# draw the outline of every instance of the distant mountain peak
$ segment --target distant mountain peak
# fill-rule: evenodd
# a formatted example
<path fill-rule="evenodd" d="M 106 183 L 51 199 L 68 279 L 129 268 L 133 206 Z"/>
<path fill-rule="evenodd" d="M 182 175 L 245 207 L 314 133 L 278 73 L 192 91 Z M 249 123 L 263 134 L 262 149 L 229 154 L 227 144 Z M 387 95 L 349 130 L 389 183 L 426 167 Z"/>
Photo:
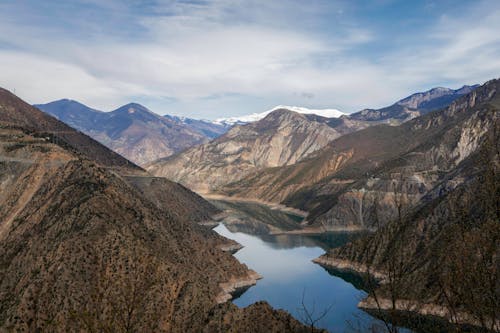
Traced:
<path fill-rule="evenodd" d="M 124 112 L 131 114 L 138 112 L 152 114 L 154 113 L 151 111 L 146 107 L 138 103 L 133 102 L 124 105 L 113 111 L 111 112 L 122 113 L 126 113 Z"/>
<path fill-rule="evenodd" d="M 244 124 L 254 122 L 260 120 L 264 118 L 271 113 L 278 110 L 286 110 L 296 112 L 302 114 L 313 114 L 324 117 L 329 118 L 337 118 L 346 114 L 336 109 L 311 109 L 303 107 L 282 105 L 279 105 L 267 111 L 259 113 L 254 113 L 249 115 L 233 117 L 215 119 L 214 123 L 218 124 L 229 125 Z"/>

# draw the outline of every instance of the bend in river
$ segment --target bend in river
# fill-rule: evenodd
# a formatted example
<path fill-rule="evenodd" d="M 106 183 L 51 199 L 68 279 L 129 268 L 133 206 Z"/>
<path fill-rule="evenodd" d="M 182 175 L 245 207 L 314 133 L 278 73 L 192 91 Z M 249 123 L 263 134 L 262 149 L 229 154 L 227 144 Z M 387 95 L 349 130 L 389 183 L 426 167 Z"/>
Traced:
<path fill-rule="evenodd" d="M 303 321 L 302 299 L 309 311 L 315 311 L 314 317 L 331 307 L 326 316 L 315 325 L 318 327 L 325 328 L 332 332 L 364 332 L 374 325 L 382 325 L 379 321 L 357 307 L 358 302 L 366 296 L 366 292 L 362 290 L 359 277 L 350 274 L 328 271 L 311 261 L 324 253 L 328 248 L 340 246 L 360 236 L 360 233 L 330 233 L 318 235 L 285 234 L 269 235 L 269 231 L 284 230 L 291 230 L 294 224 L 298 226 L 301 219 L 286 212 L 281 212 L 271 208 L 253 203 L 215 202 L 217 207 L 230 210 L 229 216 L 213 230 L 224 236 L 240 243 L 244 247 L 234 255 L 237 259 L 264 277 L 256 285 L 238 295 L 232 300 L 237 306 L 244 307 L 261 300 L 269 302 L 274 308 L 285 309 L 298 319 Z"/>

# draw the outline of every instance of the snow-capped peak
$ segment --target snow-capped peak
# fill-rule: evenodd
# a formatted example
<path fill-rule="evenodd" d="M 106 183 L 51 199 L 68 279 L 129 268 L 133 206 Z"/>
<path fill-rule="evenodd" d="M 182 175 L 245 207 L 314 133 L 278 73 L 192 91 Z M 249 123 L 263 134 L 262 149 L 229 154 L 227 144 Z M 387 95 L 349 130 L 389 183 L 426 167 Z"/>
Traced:
<path fill-rule="evenodd" d="M 331 118 L 337 118 L 345 114 L 337 109 L 309 109 L 304 107 L 292 106 L 278 105 L 270 110 L 260 113 L 255 113 L 248 115 L 236 117 L 222 118 L 216 119 L 214 123 L 223 125 L 227 125 L 244 124 L 257 121 L 265 117 L 272 112 L 279 109 L 284 109 L 292 111 L 303 114 L 313 114 L 324 117 Z"/>

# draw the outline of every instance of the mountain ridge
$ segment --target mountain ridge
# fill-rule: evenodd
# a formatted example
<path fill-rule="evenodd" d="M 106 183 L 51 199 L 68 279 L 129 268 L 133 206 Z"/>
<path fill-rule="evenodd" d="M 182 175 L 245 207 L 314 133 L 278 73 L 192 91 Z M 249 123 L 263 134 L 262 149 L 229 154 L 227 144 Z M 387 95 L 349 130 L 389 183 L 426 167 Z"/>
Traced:
<path fill-rule="evenodd" d="M 228 184 L 253 176 L 257 177 L 264 176 L 269 168 L 282 167 L 286 169 L 290 164 L 299 163 L 314 155 L 315 150 L 320 150 L 330 142 L 343 136 L 373 126 L 383 124 L 394 126 L 409 119 L 407 109 L 396 102 L 397 109 L 393 108 L 388 119 L 386 113 L 367 116 L 360 113 L 353 115 L 343 115 L 337 118 L 327 118 L 312 114 L 303 114 L 295 113 L 298 120 L 301 115 L 302 132 L 297 130 L 297 124 L 285 123 L 285 116 L 281 121 L 278 116 L 287 112 L 292 115 L 294 111 L 279 108 L 267 114 L 263 119 L 243 125 L 233 127 L 229 132 L 215 140 L 203 145 L 192 148 L 166 159 L 162 159 L 149 164 L 145 167 L 158 176 L 163 176 L 182 183 L 186 186 L 201 192 L 221 191 L 230 195 L 234 193 L 229 187 L 222 189 Z M 282 155 L 291 157 L 296 146 L 290 144 L 310 138 L 319 126 L 329 133 L 327 138 L 313 144 L 313 149 L 305 150 L 305 154 L 301 154 L 292 160 L 282 161 L 278 163 L 272 159 Z M 264 197 L 273 201 L 279 197 L 284 200 L 285 195 L 267 188 Z M 312 167 L 306 172 L 310 174 L 310 179 L 317 179 L 327 171 Z M 335 165 L 339 166 L 349 153 L 345 151 L 346 155 L 337 161 L 330 161 L 326 165 Z M 412 109 L 410 118 L 418 116 L 422 111 Z M 409 96 L 400 103 L 406 103 L 414 97 Z M 258 185 L 262 180 L 256 179 L 251 182 Z M 269 128 L 275 130 L 275 134 L 270 134 Z M 432 101 L 435 94 L 426 99 Z M 270 127 L 269 119 L 275 119 Z M 307 134 L 306 127 L 312 132 Z M 392 128 L 385 131 L 397 131 Z M 284 177 L 276 176 L 277 180 Z M 283 134 L 287 132 L 285 140 Z M 463 92 L 465 88 L 457 91 Z M 437 95 L 442 96 L 443 91 Z M 269 184 L 274 184 L 274 180 Z"/>
<path fill-rule="evenodd" d="M 109 112 L 105 112 L 92 109 L 78 102 L 67 100 L 61 100 L 36 106 L 43 111 L 53 115 L 89 135 L 118 153 L 139 164 L 143 164 L 159 158 L 164 157 L 192 146 L 206 141 L 210 138 L 203 132 L 173 118 L 157 115 L 147 108 L 137 103 L 129 103 Z"/>
<path fill-rule="evenodd" d="M 224 182 L 230 180 L 236 180 L 248 174 L 260 169 L 274 166 L 292 164 L 325 145 L 334 138 L 342 134 L 327 124 L 328 118 L 305 114 L 301 114 L 284 109 L 279 109 L 270 113 L 264 118 L 258 121 L 244 125 L 236 125 L 220 137 L 208 143 L 191 148 L 179 154 L 150 163 L 145 167 L 153 174 L 175 180 L 192 189 L 202 192 L 209 192 Z"/>
<path fill-rule="evenodd" d="M 203 221 L 211 205 L 185 188 L 179 195 L 179 187 L 164 179 L 155 179 L 131 164 L 126 168 L 120 164 L 123 158 L 103 146 L 52 117 L 28 105 L 7 92 L 0 91 L 0 261 L 0 330 L 84 332 L 125 330 L 152 332 L 207 332 L 231 329 L 242 332 L 271 331 L 307 332 L 306 328 L 285 312 L 272 310 L 267 303 L 258 303 L 242 310 L 231 304 L 217 304 L 221 298 L 228 299 L 225 285 L 248 281 L 256 274 L 220 248 L 228 241 L 189 219 Z M 165 194 L 156 201 L 142 194 L 150 189 Z M 64 129 L 64 133 L 56 132 L 58 140 L 45 136 L 45 131 Z M 100 162 L 88 158 L 97 155 Z M 230 324 L 224 323 L 224 318 L 231 318 Z M 91 146 L 76 145 L 87 141 Z M 265 315 L 267 321 L 255 320 Z"/>
<path fill-rule="evenodd" d="M 457 164 L 475 149 L 487 129 L 496 121 L 495 112 L 489 111 L 468 113 L 463 110 L 473 109 L 478 104 L 487 104 L 489 98 L 494 98 L 496 81 L 488 81 L 479 92 L 474 91 L 454 102 L 446 109 L 429 113 L 398 126 L 379 125 L 339 137 L 306 159 L 290 166 L 267 169 L 220 188 L 221 194 L 235 196 L 255 198 L 283 204 L 310 212 L 308 219 L 311 225 L 326 229 L 351 227 L 372 228 L 372 211 L 374 203 L 379 195 L 385 200 L 384 211 L 380 218 L 386 221 L 394 217 L 395 207 L 390 205 L 391 187 L 395 183 L 408 189 L 410 202 L 416 203 L 437 184 Z M 401 173 L 399 168 L 412 165 L 415 170 L 408 171 L 407 180 L 402 181 L 394 175 Z"/>

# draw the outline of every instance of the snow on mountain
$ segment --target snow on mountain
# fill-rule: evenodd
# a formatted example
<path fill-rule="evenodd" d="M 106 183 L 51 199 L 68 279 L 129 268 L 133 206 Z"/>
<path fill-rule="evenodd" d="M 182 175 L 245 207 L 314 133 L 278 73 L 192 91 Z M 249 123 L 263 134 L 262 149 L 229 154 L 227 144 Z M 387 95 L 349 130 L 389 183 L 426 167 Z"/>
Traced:
<path fill-rule="evenodd" d="M 212 122 L 218 124 L 229 126 L 228 125 L 244 124 L 254 122 L 262 119 L 272 112 L 279 109 L 284 109 L 292 111 L 303 114 L 313 114 L 324 117 L 331 118 L 337 118 L 346 114 L 336 109 L 309 109 L 304 107 L 292 106 L 279 105 L 270 110 L 260 113 L 255 113 L 248 115 L 236 117 L 220 118 Z"/>

